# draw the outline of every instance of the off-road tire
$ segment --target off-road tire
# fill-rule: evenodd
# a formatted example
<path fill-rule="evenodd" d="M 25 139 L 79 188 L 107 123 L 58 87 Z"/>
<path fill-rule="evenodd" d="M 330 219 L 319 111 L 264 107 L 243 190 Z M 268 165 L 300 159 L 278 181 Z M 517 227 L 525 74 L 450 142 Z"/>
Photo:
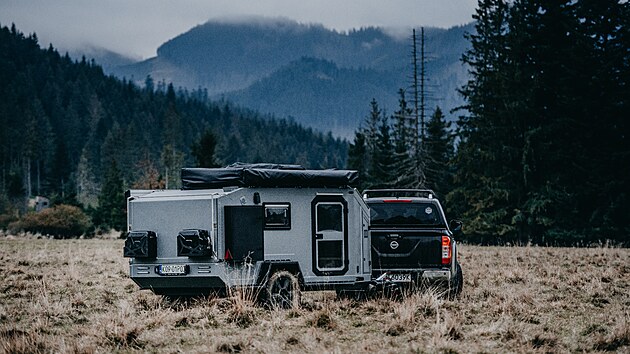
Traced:
<path fill-rule="evenodd" d="M 273 308 L 289 309 L 293 308 L 297 308 L 300 306 L 301 292 L 299 281 L 297 276 L 288 271 L 282 270 L 272 274 L 265 287 L 265 296 L 267 305 Z"/>
<path fill-rule="evenodd" d="M 456 272 L 454 276 L 449 285 L 449 299 L 454 299 L 460 296 L 461 293 L 463 288 L 463 274 L 461 266 L 458 263 L 456 267 Z"/>

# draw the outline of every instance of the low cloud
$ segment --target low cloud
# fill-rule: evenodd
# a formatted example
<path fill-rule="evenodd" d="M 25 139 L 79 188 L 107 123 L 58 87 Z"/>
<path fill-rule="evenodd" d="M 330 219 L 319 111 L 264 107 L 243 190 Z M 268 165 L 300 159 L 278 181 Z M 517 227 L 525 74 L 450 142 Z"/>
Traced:
<path fill-rule="evenodd" d="M 0 23 L 7 26 L 14 22 L 19 30 L 26 33 L 36 32 L 43 47 L 51 43 L 56 47 L 70 49 L 91 46 L 103 48 L 129 56 L 147 58 L 155 55 L 156 48 L 168 40 L 210 19 L 214 21 L 244 22 L 251 21 L 261 25 L 276 25 L 285 23 L 318 24 L 340 31 L 369 26 L 388 27 L 391 33 L 396 34 L 395 28 L 408 28 L 422 25 L 427 26 L 448 27 L 470 22 L 477 0 L 393 0 L 389 1 L 375 0 L 317 0 L 306 2 L 290 0 L 263 0 L 259 1 L 239 0 L 187 0 L 183 1 L 161 0 L 111 0 L 104 2 L 73 0 L 42 1 L 38 0 L 5 0 L 0 3 Z"/>

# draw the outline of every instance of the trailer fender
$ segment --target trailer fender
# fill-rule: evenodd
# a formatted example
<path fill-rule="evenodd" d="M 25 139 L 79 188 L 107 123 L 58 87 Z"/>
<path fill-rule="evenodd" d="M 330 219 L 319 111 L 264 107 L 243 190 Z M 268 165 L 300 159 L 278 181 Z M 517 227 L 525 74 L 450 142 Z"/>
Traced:
<path fill-rule="evenodd" d="M 271 276 L 275 273 L 281 271 L 286 271 L 296 276 L 298 279 L 300 287 L 303 288 L 304 286 L 304 281 L 300 266 L 298 262 L 288 262 L 268 261 L 264 261 L 261 265 L 256 283 L 256 285 L 260 287 L 264 287 L 267 283 Z"/>

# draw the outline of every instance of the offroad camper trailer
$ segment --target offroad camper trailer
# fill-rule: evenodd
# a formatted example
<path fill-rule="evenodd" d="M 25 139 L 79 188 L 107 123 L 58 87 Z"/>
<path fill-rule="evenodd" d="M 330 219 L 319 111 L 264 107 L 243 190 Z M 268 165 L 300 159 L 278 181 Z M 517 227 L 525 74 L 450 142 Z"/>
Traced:
<path fill-rule="evenodd" d="M 258 164 L 216 169 L 182 169 L 183 190 L 133 190 L 128 192 L 128 234 L 124 251 L 125 257 L 130 257 L 130 276 L 143 289 L 150 289 L 157 294 L 170 295 L 193 295 L 240 286 L 260 289 L 270 297 L 279 297 L 281 302 L 292 302 L 298 290 L 345 289 L 364 289 L 371 281 L 370 242 L 368 237 L 369 211 L 360 194 L 349 185 L 357 179 L 357 171 L 323 170 L 304 170 L 298 166 Z"/>

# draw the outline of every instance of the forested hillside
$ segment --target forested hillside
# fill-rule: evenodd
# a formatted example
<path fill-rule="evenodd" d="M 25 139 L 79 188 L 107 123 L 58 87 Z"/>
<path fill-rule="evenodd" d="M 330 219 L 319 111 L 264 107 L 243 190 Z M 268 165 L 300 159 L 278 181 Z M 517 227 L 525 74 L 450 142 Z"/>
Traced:
<path fill-rule="evenodd" d="M 330 129 L 337 135 L 350 137 L 356 126 L 356 117 L 364 116 L 370 107 L 365 103 L 378 96 L 380 101 L 391 106 L 396 102 L 396 91 L 401 81 L 390 75 L 371 69 L 356 70 L 337 67 L 333 62 L 305 57 L 284 66 L 270 76 L 254 83 L 248 89 L 228 94 L 229 99 L 256 110 L 275 113 L 282 116 L 300 117 L 304 125 Z M 335 118 L 340 116 L 349 118 L 341 120 Z"/>
<path fill-rule="evenodd" d="M 287 20 L 253 19 L 244 22 L 208 22 L 170 40 L 159 47 L 157 57 L 138 63 L 117 68 L 112 71 L 115 75 L 133 80 L 141 84 L 148 74 L 156 81 L 173 82 L 175 86 L 207 89 L 210 96 L 226 98 L 244 106 L 282 116 L 293 116 L 299 123 L 319 129 L 334 127 L 334 134 L 347 137 L 370 107 L 365 102 L 378 95 L 383 108 L 392 112 L 396 106 L 396 91 L 400 88 L 406 89 L 410 86 L 411 68 L 411 32 L 400 38 L 394 38 L 380 28 L 364 28 L 342 33 L 327 29 L 320 25 L 305 25 Z M 448 29 L 427 28 L 426 35 L 427 73 L 431 102 L 442 106 L 448 118 L 455 119 L 448 112 L 463 103 L 456 89 L 467 81 L 466 69 L 459 60 L 468 45 L 463 33 L 473 30 L 472 24 Z"/>
<path fill-rule="evenodd" d="M 25 36 L 13 27 L 0 29 L 0 214 L 23 208 L 28 196 L 43 195 L 51 197 L 55 201 L 95 206 L 106 177 L 115 171 L 125 188 L 178 187 L 180 167 L 197 165 L 197 160 L 191 154 L 191 147 L 196 144 L 198 156 L 201 136 L 210 136 L 216 144 L 215 163 L 226 164 L 238 161 L 296 163 L 315 168 L 344 167 L 347 151 L 346 142 L 302 127 L 295 122 L 260 116 L 256 113 L 221 104 L 209 103 L 203 91 L 175 91 L 171 85 L 155 85 L 149 80 L 143 89 L 133 83 L 104 75 L 100 66 L 88 61 L 73 62 L 68 56 L 61 56 L 54 48 L 40 49 L 36 35 Z"/>

